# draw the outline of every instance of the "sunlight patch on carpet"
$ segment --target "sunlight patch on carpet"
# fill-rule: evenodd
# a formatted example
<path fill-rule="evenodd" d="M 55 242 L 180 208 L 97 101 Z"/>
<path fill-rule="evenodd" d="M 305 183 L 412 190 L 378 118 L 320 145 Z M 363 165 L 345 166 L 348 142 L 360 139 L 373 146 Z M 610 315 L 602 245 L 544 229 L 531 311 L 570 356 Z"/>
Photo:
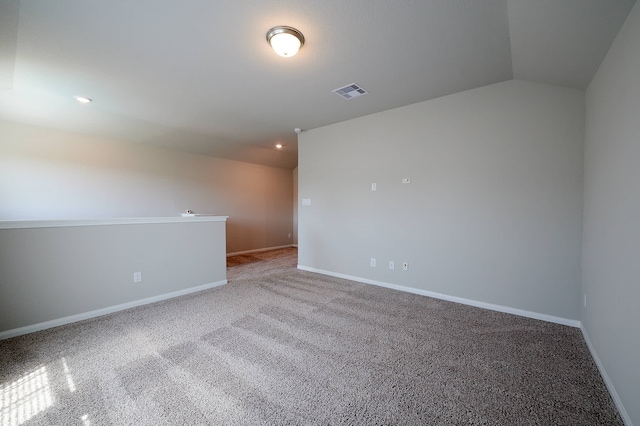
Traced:
<path fill-rule="evenodd" d="M 47 371 L 45 366 L 41 366 L 32 372 L 28 373 L 11 383 L 0 385 L 0 424 L 3 426 L 17 426 L 23 424 L 52 405 L 53 401 Z"/>

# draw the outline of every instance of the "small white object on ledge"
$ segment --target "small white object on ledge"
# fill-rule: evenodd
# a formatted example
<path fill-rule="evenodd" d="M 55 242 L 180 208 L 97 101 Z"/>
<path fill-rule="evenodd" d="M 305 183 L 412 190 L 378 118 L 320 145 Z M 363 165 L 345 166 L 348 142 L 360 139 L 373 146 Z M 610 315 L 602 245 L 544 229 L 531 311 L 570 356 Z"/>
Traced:
<path fill-rule="evenodd" d="M 213 214 L 198 214 L 192 213 L 186 212 L 188 213 L 181 213 L 181 216 L 184 217 L 203 217 L 216 216 Z"/>

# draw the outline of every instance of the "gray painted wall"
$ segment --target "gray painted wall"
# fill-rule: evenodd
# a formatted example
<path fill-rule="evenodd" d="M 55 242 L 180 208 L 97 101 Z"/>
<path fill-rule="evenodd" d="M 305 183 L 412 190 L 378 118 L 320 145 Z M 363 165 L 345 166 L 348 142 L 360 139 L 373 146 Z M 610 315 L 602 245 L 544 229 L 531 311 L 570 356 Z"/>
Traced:
<path fill-rule="evenodd" d="M 20 229 L 0 229 L 0 332 L 41 323 L 165 294 L 226 280 L 225 221 L 213 222 L 87 226 Z M 142 272 L 142 282 L 133 284 L 133 272 Z"/>
<path fill-rule="evenodd" d="M 298 168 L 296 167 L 293 171 L 293 244 L 296 245 L 298 244 Z"/>
<path fill-rule="evenodd" d="M 584 111 L 583 92 L 521 81 L 508 81 L 304 132 L 299 137 L 299 266 L 389 283 L 574 320 L 579 320 Z M 377 268 L 369 267 L 371 257 L 377 258 Z M 409 271 L 402 271 L 401 262 L 409 262 Z M 387 269 L 390 259 L 396 262 L 395 270 Z M 301 205 L 304 198 L 311 199 L 311 205 Z M 412 179 L 410 184 L 401 183 L 404 177 Z M 378 191 L 370 191 L 375 181 Z"/>
<path fill-rule="evenodd" d="M 227 227 L 227 249 L 228 253 L 292 244 L 292 200 L 293 182 L 291 170 L 196 155 L 141 145 L 124 144 L 79 134 L 0 121 L 0 220 L 45 219 L 66 219 L 177 216 L 188 209 L 198 212 L 229 216 Z"/>
<path fill-rule="evenodd" d="M 583 260 L 582 262 L 583 291 L 587 296 L 587 307 L 582 310 L 583 327 L 590 339 L 600 361 L 627 412 L 628 420 L 640 426 L 640 191 L 640 5 L 636 3 L 586 93 L 586 125 L 585 148 Z"/>

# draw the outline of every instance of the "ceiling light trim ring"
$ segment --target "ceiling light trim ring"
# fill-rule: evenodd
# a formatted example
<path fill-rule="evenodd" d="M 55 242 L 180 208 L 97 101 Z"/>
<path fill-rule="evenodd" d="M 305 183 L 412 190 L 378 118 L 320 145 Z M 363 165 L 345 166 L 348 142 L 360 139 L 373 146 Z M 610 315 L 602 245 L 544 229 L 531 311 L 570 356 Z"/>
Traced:
<path fill-rule="evenodd" d="M 298 30 L 292 27 L 286 26 L 276 26 L 269 30 L 266 36 L 267 41 L 270 43 L 273 36 L 284 33 L 293 35 L 300 40 L 301 47 L 304 45 L 305 39 L 302 33 Z"/>

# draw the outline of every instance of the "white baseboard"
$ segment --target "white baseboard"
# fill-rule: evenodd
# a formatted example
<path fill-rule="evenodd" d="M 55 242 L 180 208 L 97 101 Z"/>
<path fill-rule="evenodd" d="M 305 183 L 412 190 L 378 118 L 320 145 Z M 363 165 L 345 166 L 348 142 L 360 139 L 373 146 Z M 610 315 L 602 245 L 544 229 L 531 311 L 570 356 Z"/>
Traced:
<path fill-rule="evenodd" d="M 594 360 L 611 396 L 626 426 L 633 426 L 631 419 L 624 406 L 621 400 L 598 355 L 584 326 L 580 326 L 581 330 L 588 348 Z"/>
<path fill-rule="evenodd" d="M 105 315 L 131 308 L 181 296 L 192 293 L 205 290 L 227 284 L 227 279 L 215 282 L 160 295 L 121 304 L 109 307 L 74 315 L 35 324 L 18 328 L 0 332 L 0 340 L 2 340 L 51 328 Z"/>
<path fill-rule="evenodd" d="M 581 322 L 579 321 L 525 310 L 473 300 L 409 287 L 353 276 L 322 270 L 301 265 L 297 265 L 298 269 L 336 277 L 358 282 L 379 286 L 434 298 L 482 308 L 516 315 L 574 327 L 581 327 Z"/>
<path fill-rule="evenodd" d="M 247 254 L 254 253 L 269 251 L 278 249 L 294 247 L 293 243 L 287 245 L 277 246 L 264 248 L 249 250 L 230 253 L 227 253 L 227 257 L 231 256 Z"/>

